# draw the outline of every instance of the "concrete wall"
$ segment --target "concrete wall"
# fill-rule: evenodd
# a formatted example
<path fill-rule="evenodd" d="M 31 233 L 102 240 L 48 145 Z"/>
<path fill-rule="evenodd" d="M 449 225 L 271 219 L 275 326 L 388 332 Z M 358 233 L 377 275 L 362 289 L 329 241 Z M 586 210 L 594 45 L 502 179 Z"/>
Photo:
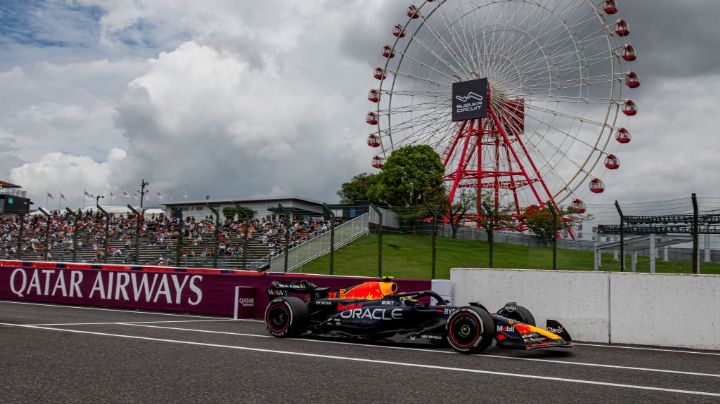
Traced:
<path fill-rule="evenodd" d="M 463 305 L 475 300 L 494 312 L 503 307 L 506 302 L 514 301 L 530 310 L 536 319 L 537 324 L 544 327 L 547 319 L 553 319 L 561 322 L 570 333 L 573 339 L 596 342 L 609 342 L 609 281 L 606 273 L 570 271 L 497 270 L 451 269 L 451 280 L 454 284 L 453 305 Z"/>
<path fill-rule="evenodd" d="M 613 273 L 610 277 L 612 322 L 611 327 L 612 342 L 633 344 L 656 345 L 710 349 L 720 349 L 720 276 L 708 275 Z"/>
<path fill-rule="evenodd" d="M 475 300 L 494 312 L 510 300 L 531 309 L 538 324 L 543 326 L 548 318 L 560 321 L 569 331 L 575 340 L 583 341 L 696 348 L 720 350 L 720 276 L 710 275 L 614 273 L 572 271 L 473 269 L 451 269 L 451 279 L 454 284 L 453 304 L 461 305 Z"/>

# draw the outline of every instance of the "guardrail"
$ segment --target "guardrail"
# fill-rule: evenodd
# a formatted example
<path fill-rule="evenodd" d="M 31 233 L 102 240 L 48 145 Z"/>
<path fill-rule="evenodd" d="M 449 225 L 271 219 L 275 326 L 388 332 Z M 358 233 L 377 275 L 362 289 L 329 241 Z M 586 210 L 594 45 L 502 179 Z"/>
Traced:
<path fill-rule="evenodd" d="M 288 272 L 292 272 L 306 263 L 329 253 L 331 247 L 330 238 L 330 232 L 328 231 L 296 247 L 290 249 L 288 255 Z M 335 227 L 335 247 L 336 249 L 348 244 L 361 237 L 369 234 L 369 215 L 366 213 Z M 284 272 L 284 255 L 280 254 L 271 258 L 270 269 L 271 272 Z"/>

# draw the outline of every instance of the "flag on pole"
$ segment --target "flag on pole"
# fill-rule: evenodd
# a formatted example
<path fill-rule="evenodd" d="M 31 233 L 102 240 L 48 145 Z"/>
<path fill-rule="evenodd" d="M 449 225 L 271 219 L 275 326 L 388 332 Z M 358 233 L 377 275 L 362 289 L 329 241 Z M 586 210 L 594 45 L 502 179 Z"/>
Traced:
<path fill-rule="evenodd" d="M 50 199 L 54 199 L 54 196 L 49 192 L 47 192 L 47 197 Z"/>
<path fill-rule="evenodd" d="M 125 198 L 130 199 L 131 197 L 131 195 L 125 190 L 122 191 L 122 196 Z"/>
<path fill-rule="evenodd" d="M 156 194 L 157 200 L 159 201 L 163 200 L 163 196 L 160 191 L 157 191 Z"/>
<path fill-rule="evenodd" d="M 88 192 L 85 188 L 84 191 L 84 196 L 87 197 L 93 198 L 94 196 L 92 194 L 88 193 Z"/>
<path fill-rule="evenodd" d="M 66 198 L 62 192 L 60 192 L 59 197 L 60 199 L 65 200 L 66 200 Z"/>
<path fill-rule="evenodd" d="M 114 201 L 115 196 L 113 192 L 111 190 L 110 193 L 110 200 L 113 201 Z"/>
<path fill-rule="evenodd" d="M 182 192 L 182 197 L 183 199 L 187 199 L 188 197 L 188 195 L 186 191 L 184 189 Z"/>

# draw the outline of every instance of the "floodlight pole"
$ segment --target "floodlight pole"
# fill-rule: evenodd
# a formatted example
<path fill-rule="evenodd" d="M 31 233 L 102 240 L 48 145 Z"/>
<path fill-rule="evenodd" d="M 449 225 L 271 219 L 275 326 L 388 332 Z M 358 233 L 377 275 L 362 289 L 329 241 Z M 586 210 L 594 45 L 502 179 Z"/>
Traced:
<path fill-rule="evenodd" d="M 145 192 L 145 188 L 149 185 L 149 183 L 143 179 L 141 180 L 141 184 L 140 207 L 141 211 L 143 208 L 143 204 Z"/>

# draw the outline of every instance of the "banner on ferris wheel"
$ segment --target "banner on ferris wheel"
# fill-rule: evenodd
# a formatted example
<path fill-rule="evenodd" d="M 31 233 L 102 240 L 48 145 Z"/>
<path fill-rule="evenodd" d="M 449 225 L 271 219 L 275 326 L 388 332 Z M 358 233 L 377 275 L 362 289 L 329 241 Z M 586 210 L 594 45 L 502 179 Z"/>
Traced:
<path fill-rule="evenodd" d="M 487 92 L 488 82 L 487 78 L 483 78 L 460 82 L 456 82 L 452 84 L 452 121 L 461 121 L 482 118 L 486 118 L 488 113 L 487 100 Z"/>

